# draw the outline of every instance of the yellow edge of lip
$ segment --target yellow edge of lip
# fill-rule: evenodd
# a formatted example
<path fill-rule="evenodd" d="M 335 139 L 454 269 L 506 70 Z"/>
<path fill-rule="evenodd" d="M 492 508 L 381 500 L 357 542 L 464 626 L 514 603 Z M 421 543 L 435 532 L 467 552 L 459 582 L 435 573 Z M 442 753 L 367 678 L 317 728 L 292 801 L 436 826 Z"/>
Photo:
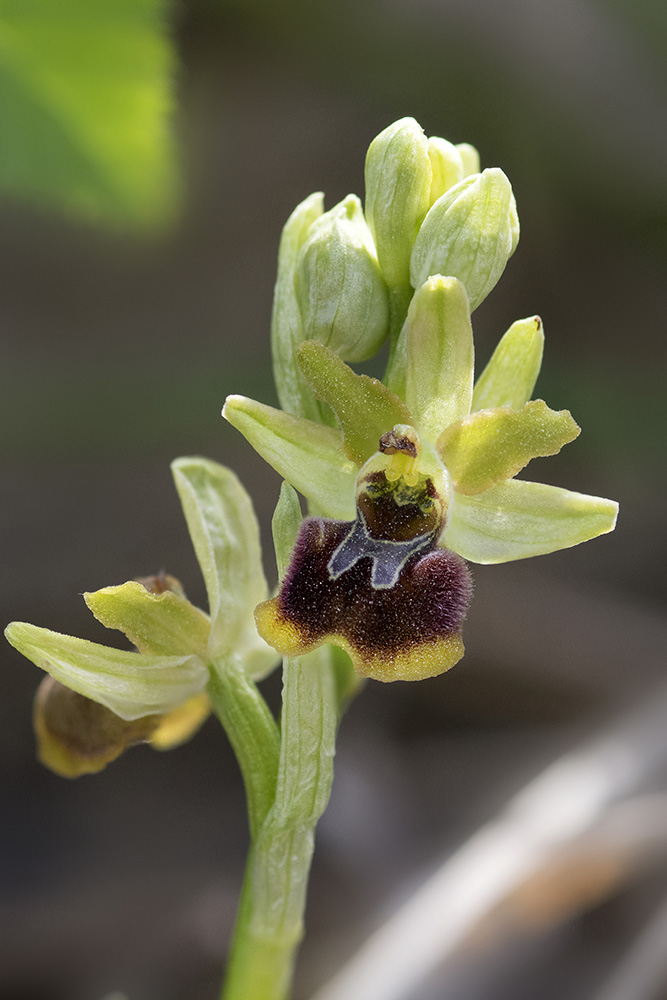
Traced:
<path fill-rule="evenodd" d="M 407 649 L 398 651 L 386 658 L 380 655 L 364 656 L 343 636 L 334 633 L 324 636 L 315 642 L 305 643 L 299 626 L 284 617 L 280 612 L 276 598 L 259 605 L 255 611 L 257 627 L 261 636 L 281 654 L 295 656 L 302 655 L 325 643 L 330 643 L 344 649 L 351 658 L 355 670 L 360 676 L 372 678 L 383 682 L 420 680 L 440 675 L 456 664 L 464 654 L 464 644 L 459 634 L 419 643 Z"/>

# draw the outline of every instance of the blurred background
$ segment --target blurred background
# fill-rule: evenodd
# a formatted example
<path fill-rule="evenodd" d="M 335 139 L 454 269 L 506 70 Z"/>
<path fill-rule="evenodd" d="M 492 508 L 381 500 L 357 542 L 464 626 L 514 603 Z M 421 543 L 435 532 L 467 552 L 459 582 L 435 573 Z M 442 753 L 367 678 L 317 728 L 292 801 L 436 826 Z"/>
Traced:
<path fill-rule="evenodd" d="M 328 208 L 350 191 L 363 195 L 363 155 L 373 136 L 397 118 L 411 114 L 428 133 L 477 145 L 484 165 L 501 165 L 513 182 L 522 226 L 521 243 L 497 288 L 474 315 L 476 349 L 481 367 L 511 321 L 539 312 L 546 330 L 545 363 L 536 392 L 554 408 L 570 407 L 584 433 L 557 458 L 532 462 L 528 477 L 621 501 L 618 531 L 575 549 L 508 566 L 474 568 L 476 592 L 466 629 L 466 658 L 449 675 L 411 686 L 369 684 L 342 721 L 332 802 L 321 822 L 295 997 L 306 1000 L 435 867 L 549 762 L 654 693 L 665 674 L 665 271 L 667 252 L 667 8 L 655 0 L 348 0 L 270 4 L 249 0 L 191 0 L 159 8 L 153 0 L 103 2 L 96 14 L 69 0 L 61 22 L 56 5 L 0 3 L 0 268 L 3 620 L 19 619 L 115 645 L 123 639 L 94 622 L 79 594 L 164 569 L 178 577 L 197 604 L 205 597 L 167 466 L 179 454 L 203 454 L 234 467 L 256 502 L 273 582 L 269 524 L 279 480 L 219 416 L 225 395 L 236 391 L 275 404 L 267 340 L 280 227 L 299 200 L 322 188 Z M 231 750 L 214 721 L 190 744 L 167 755 L 136 747 L 100 775 L 67 782 L 48 773 L 34 758 L 30 708 L 40 672 L 7 646 L 3 655 L 0 733 L 2 796 L 0 993 L 11 1000 L 96 1000 L 117 989 L 135 1000 L 210 1000 L 216 993 L 242 875 L 247 836 L 242 787 Z M 624 863 L 615 854 L 597 879 L 573 863 L 566 891 L 539 880 L 510 918 L 491 919 L 411 1000 L 595 999 L 667 895 L 667 825 L 653 822 Z M 640 791 L 667 796 L 664 747 Z M 615 1000 L 667 998 L 667 975 L 650 988 Z M 171 140 L 156 117 L 172 93 Z M 264 684 L 273 706 L 279 704 L 280 680 Z"/>

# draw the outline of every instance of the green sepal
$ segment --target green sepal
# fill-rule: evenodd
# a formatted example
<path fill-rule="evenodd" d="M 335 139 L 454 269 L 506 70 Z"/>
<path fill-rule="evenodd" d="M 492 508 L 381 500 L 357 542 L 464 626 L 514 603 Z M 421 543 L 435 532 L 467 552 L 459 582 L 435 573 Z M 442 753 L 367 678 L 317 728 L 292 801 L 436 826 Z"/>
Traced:
<path fill-rule="evenodd" d="M 26 623 L 13 622 L 5 630 L 6 639 L 21 653 L 56 680 L 72 690 L 107 707 L 122 719 L 129 721 L 148 715 L 165 713 L 180 705 L 190 697 L 202 691 L 209 678 L 207 669 L 197 656 L 163 656 L 119 650 L 78 638 L 58 633 Z"/>
<path fill-rule="evenodd" d="M 251 499 L 233 472 L 218 463 L 199 457 L 184 457 L 173 462 L 171 468 L 208 594 L 210 617 L 209 658 L 216 658 L 233 654 L 243 657 L 248 673 L 254 677 L 263 676 L 275 666 L 277 657 L 258 635 L 254 623 L 254 607 L 268 596 L 268 589 L 262 566 L 259 530 Z"/>
<path fill-rule="evenodd" d="M 365 162 L 366 217 L 375 241 L 378 259 L 387 283 L 393 290 L 409 287 L 410 254 L 420 226 L 429 208 L 432 173 L 427 140 L 421 128 L 413 118 L 406 117 L 394 123 L 380 133 L 370 144 Z"/>
<path fill-rule="evenodd" d="M 544 334 L 541 320 L 538 315 L 514 322 L 499 342 L 489 362 L 477 380 L 473 392 L 472 411 L 507 406 L 518 409 L 530 400 L 541 367 L 544 344 Z"/>
<path fill-rule="evenodd" d="M 493 564 L 541 555 L 576 545 L 613 530 L 616 523 L 618 504 L 608 499 L 580 494 L 549 485 L 514 479 L 499 483 L 479 496 L 468 497 L 456 493 L 441 543 L 467 560 L 482 564 Z"/>
<path fill-rule="evenodd" d="M 183 597 L 169 590 L 156 594 L 149 591 L 139 582 L 131 581 L 121 585 L 109 587 L 83 594 L 86 604 L 96 618 L 106 627 L 121 630 L 140 652 L 167 655 L 193 653 L 205 659 L 211 624 L 207 616 Z"/>
<path fill-rule="evenodd" d="M 292 213 L 284 226 L 279 246 L 277 275 L 274 293 L 271 329 L 271 338 L 274 378 L 281 406 L 286 412 L 306 416 L 314 420 L 320 420 L 320 410 L 298 368 L 295 357 L 296 347 L 305 338 L 295 288 L 295 275 L 298 256 L 312 224 L 322 215 L 324 209 L 323 194 L 317 191 L 304 200 Z"/>
<path fill-rule="evenodd" d="M 388 291 L 378 263 L 371 234 L 364 217 L 360 201 L 355 195 L 348 195 L 343 201 L 317 219 L 311 226 L 306 240 L 299 252 L 295 276 L 295 286 L 303 327 L 303 338 L 317 340 L 345 359 L 354 362 L 368 359 L 380 349 L 389 332 L 389 314 Z"/>
<path fill-rule="evenodd" d="M 357 468 L 345 455 L 343 448 L 343 436 L 340 430 L 291 415 L 243 396 L 235 395 L 227 397 L 222 415 L 240 431 L 260 456 L 297 490 L 320 509 L 326 516 L 350 521 L 355 515 L 355 485 Z"/>
<path fill-rule="evenodd" d="M 438 198 L 453 186 L 462 180 L 465 175 L 463 161 L 460 152 L 454 144 L 440 137 L 428 137 L 428 152 L 432 170 L 432 179 L 430 195 L 430 206 L 434 203 Z"/>
<path fill-rule="evenodd" d="M 482 494 L 500 480 L 512 478 L 533 458 L 557 454 L 561 448 L 579 435 L 580 429 L 567 410 L 553 411 L 541 400 L 533 400 L 518 411 L 507 407 L 478 411 L 446 428 L 436 443 L 436 448 L 451 476 L 456 492 L 468 495 Z"/>
<path fill-rule="evenodd" d="M 378 380 L 355 372 L 330 350 L 320 344 L 311 341 L 303 343 L 298 352 L 298 360 L 302 370 L 316 394 L 330 405 L 339 420 L 343 434 L 345 455 L 359 467 L 378 450 L 379 438 L 397 424 L 408 424 L 412 422 L 409 410 L 399 398 Z"/>
<path fill-rule="evenodd" d="M 474 369 L 474 348 L 469 306 L 465 286 L 455 278 L 436 275 L 427 280 L 414 294 L 396 351 L 395 364 L 404 370 L 406 403 L 418 426 L 428 439 L 435 440 L 448 425 L 469 413 L 472 397 Z"/>
<path fill-rule="evenodd" d="M 465 284 L 472 312 L 495 286 L 518 242 L 518 220 L 510 182 L 500 168 L 489 168 L 480 174 L 467 177 L 450 189 L 431 207 L 417 235 L 411 257 L 410 273 L 412 286 L 416 289 L 432 275 L 439 274 L 457 277 Z"/>
<path fill-rule="evenodd" d="M 456 149 L 461 157 L 463 168 L 463 176 L 464 178 L 473 174 L 478 174 L 481 168 L 480 161 L 480 156 L 478 151 L 475 147 L 468 143 L 460 143 L 456 145 Z"/>

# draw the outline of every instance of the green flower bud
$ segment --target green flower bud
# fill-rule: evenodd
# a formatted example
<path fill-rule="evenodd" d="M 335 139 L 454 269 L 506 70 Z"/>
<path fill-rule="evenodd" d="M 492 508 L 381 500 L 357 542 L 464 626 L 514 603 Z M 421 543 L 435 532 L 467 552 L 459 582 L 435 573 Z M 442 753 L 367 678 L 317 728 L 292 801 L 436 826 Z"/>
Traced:
<path fill-rule="evenodd" d="M 428 152 L 433 174 L 430 195 L 430 201 L 431 205 L 448 190 L 463 179 L 465 175 L 463 159 L 457 147 L 443 138 L 437 137 L 430 137 L 428 141 Z"/>
<path fill-rule="evenodd" d="M 406 288 L 409 284 L 410 256 L 415 239 L 430 204 L 432 169 L 428 151 L 428 142 L 421 128 L 413 118 L 404 118 L 394 123 L 378 135 L 369 146 L 365 164 L 366 215 L 376 246 L 379 263 L 390 288 Z"/>
<path fill-rule="evenodd" d="M 479 173 L 481 168 L 479 153 L 475 147 L 468 143 L 460 143 L 456 145 L 456 149 L 461 157 L 463 168 L 463 177 Z"/>
<path fill-rule="evenodd" d="M 427 215 L 416 239 L 411 258 L 411 281 L 414 288 L 420 287 L 431 275 L 438 274 L 457 277 L 465 285 L 472 311 L 480 304 L 496 284 L 517 244 L 519 235 L 518 217 L 510 183 L 500 168 L 490 168 L 479 174 L 466 177 L 437 200 Z"/>
<path fill-rule="evenodd" d="M 305 340 L 317 340 L 343 358 L 353 362 L 366 360 L 379 350 L 388 333 L 389 314 L 387 289 L 379 267 L 371 234 L 364 218 L 360 200 L 354 195 L 350 195 L 313 223 L 298 256 L 295 275 L 295 286 Z"/>

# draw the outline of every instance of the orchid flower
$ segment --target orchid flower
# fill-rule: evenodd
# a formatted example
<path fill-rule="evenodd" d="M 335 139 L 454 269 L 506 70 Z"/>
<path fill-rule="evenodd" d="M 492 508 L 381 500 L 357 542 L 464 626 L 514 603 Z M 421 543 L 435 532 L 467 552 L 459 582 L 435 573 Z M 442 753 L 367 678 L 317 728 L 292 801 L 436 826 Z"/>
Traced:
<path fill-rule="evenodd" d="M 40 758 L 53 771 L 69 778 L 99 771 L 134 743 L 148 742 L 157 749 L 170 749 L 192 737 L 211 712 L 210 686 L 216 682 L 215 665 L 225 664 L 226 671 L 256 681 L 276 666 L 279 658 L 256 633 L 252 608 L 269 594 L 261 563 L 258 527 L 250 499 L 232 471 L 205 459 L 181 458 L 171 467 L 209 596 L 208 615 L 189 602 L 176 578 L 163 574 L 83 594 L 87 606 L 104 626 L 122 631 L 135 649 L 123 650 L 16 621 L 5 630 L 8 641 L 47 674 L 36 694 L 34 720 Z"/>
<path fill-rule="evenodd" d="M 222 413 L 270 465 L 307 499 L 314 516 L 305 521 L 296 540 L 293 557 L 278 595 L 256 608 L 258 632 L 282 654 L 301 655 L 327 642 L 345 649 L 359 674 L 385 681 L 418 679 L 443 673 L 463 656 L 461 630 L 472 589 L 466 562 L 498 563 L 547 553 L 583 542 L 614 528 L 618 507 L 613 501 L 515 478 L 533 457 L 554 455 L 581 431 L 567 410 L 554 411 L 531 395 L 541 366 L 544 337 L 541 320 L 536 316 L 513 323 L 475 384 L 471 312 L 495 285 L 518 241 L 519 227 L 513 193 L 505 175 L 497 167 L 481 172 L 471 148 L 425 137 L 415 121 L 404 118 L 376 138 L 368 151 L 366 221 L 355 208 L 356 248 L 363 248 L 363 269 L 349 249 L 339 284 L 320 281 L 313 267 L 306 295 L 302 272 L 320 232 L 327 231 L 320 194 L 305 200 L 289 219 L 282 238 L 274 310 L 274 359 L 282 411 L 241 396 L 229 396 Z M 356 373 L 342 360 L 363 357 L 365 341 L 375 350 L 383 301 L 373 260 L 386 284 L 390 321 L 409 302 L 401 329 L 394 329 L 385 383 Z M 318 244 L 319 273 L 340 267 L 341 253 L 328 242 Z M 357 301 L 380 304 L 355 314 L 343 285 L 356 288 Z M 313 332 L 312 315 L 333 317 Z M 340 218 L 340 206 L 328 214 Z"/>

